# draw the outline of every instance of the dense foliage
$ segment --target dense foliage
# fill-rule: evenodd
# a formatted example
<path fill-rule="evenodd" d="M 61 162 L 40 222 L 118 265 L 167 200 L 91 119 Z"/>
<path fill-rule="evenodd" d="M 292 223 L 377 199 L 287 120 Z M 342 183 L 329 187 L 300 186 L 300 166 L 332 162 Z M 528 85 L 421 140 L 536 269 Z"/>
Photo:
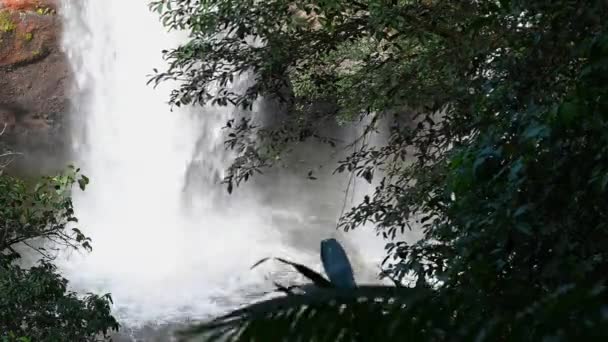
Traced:
<path fill-rule="evenodd" d="M 316 129 L 327 121 L 354 122 L 370 116 L 367 134 L 381 121 L 391 121 L 390 139 L 382 146 L 363 145 L 335 167 L 340 172 L 352 172 L 368 181 L 380 177 L 375 192 L 341 218 L 341 227 L 349 231 L 371 222 L 388 241 L 384 274 L 401 285 L 433 288 L 434 294 L 422 302 L 404 307 L 392 319 L 414 322 L 394 336 L 414 336 L 428 340 L 527 340 L 607 337 L 608 297 L 605 287 L 608 270 L 608 97 L 608 4 L 603 0 L 484 0 L 480 1 L 422 0 L 301 0 L 238 1 L 158 0 L 152 3 L 167 27 L 191 31 L 190 42 L 165 53 L 171 67 L 151 78 L 153 83 L 176 78 L 183 83 L 170 97 L 173 105 L 206 104 L 249 106 L 261 96 L 284 101 L 287 120 L 276 126 L 263 126 L 248 119 L 229 123 L 228 146 L 239 153 L 226 178 L 229 189 L 275 161 L 291 142 L 319 137 Z M 412 227 L 424 230 L 424 238 L 417 242 L 401 241 L 399 233 Z M 237 75 L 248 75 L 251 83 L 242 90 L 230 86 Z M 315 315 L 307 315 L 301 322 L 306 327 Z M 325 110 L 312 110 L 321 102 Z"/>
<path fill-rule="evenodd" d="M 409 319 L 384 319 L 391 316 L 398 317 L 403 305 L 411 305 L 428 298 L 432 292 L 428 289 L 422 288 L 389 287 L 373 285 L 357 285 L 349 259 L 341 245 L 334 239 L 328 239 L 321 242 L 321 259 L 325 275 L 319 273 L 304 265 L 280 258 L 272 260 L 292 266 L 300 275 L 309 280 L 310 284 L 286 286 L 276 282 L 277 290 L 287 295 L 265 300 L 232 312 L 179 333 L 186 340 L 243 340 L 281 341 L 290 336 L 302 341 L 372 341 L 376 339 L 385 340 L 393 339 L 401 331 L 415 327 L 416 323 Z M 292 322 L 298 322 L 297 335 L 293 331 Z M 267 258 L 256 263 L 254 267 L 271 260 Z M 414 333 L 409 337 L 416 337 Z"/>
<path fill-rule="evenodd" d="M 77 182 L 83 191 L 88 181 L 86 177 L 78 174 L 78 170 L 71 169 L 67 172 L 54 177 L 44 177 L 35 185 L 28 185 L 24 181 L 0 172 L 0 341 L 95 341 L 105 339 L 110 331 L 118 329 L 118 323 L 111 314 L 111 299 L 109 295 L 100 296 L 91 294 L 83 298 L 68 290 L 67 280 L 60 275 L 52 262 L 56 250 L 68 248 L 90 250 L 90 240 L 77 229 L 70 226 L 70 222 L 77 222 L 74 212 L 70 195 L 73 184 Z M 24 260 L 26 256 L 35 257 L 36 265 L 28 267 L 28 262 Z"/>

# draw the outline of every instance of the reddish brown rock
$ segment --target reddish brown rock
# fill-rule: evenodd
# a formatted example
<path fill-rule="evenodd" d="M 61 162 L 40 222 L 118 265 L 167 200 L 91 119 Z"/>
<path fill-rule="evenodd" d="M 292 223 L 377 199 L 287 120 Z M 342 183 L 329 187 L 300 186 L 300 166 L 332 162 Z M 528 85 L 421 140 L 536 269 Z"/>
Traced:
<path fill-rule="evenodd" d="M 20 12 L 16 11 L 0 10 L 0 67 L 31 63 L 35 61 L 44 59 L 51 52 L 58 47 L 58 36 L 60 32 L 60 28 L 55 15 L 41 15 L 35 12 Z"/>
<path fill-rule="evenodd" d="M 61 48 L 61 36 L 62 24 L 59 16 L 55 14 L 56 1 L 47 0 L 0 0 L 0 131 L 6 123 L 7 129 L 0 142 L 22 152 L 30 159 L 51 158 L 57 159 L 63 149 L 62 142 L 67 135 L 62 129 L 66 121 L 69 103 L 67 96 L 71 81 L 69 64 Z"/>
<path fill-rule="evenodd" d="M 4 8 L 6 9 L 24 11 L 28 10 L 35 11 L 39 9 L 50 9 L 55 10 L 57 6 L 57 1 L 53 0 L 0 0 L 0 8 Z"/>

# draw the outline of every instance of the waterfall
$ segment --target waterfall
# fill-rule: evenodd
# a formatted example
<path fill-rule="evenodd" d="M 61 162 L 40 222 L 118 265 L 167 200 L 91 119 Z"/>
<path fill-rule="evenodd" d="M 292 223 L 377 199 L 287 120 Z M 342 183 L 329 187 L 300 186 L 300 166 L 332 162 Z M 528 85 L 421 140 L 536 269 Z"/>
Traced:
<path fill-rule="evenodd" d="M 178 32 L 168 33 L 160 24 L 158 16 L 148 10 L 146 1 L 125 0 L 64 0 L 61 10 L 65 23 L 64 46 L 75 75 L 72 115 L 74 161 L 92 181 L 85 193 L 75 193 L 75 208 L 82 230 L 92 238 L 93 252 L 83 254 L 73 253 L 64 257 L 61 267 L 75 289 L 80 291 L 111 292 L 115 303 L 114 312 L 125 326 L 149 322 L 168 322 L 217 314 L 246 301 L 248 297 L 268 283 L 263 272 L 251 272 L 248 267 L 263 257 L 280 256 L 307 263 L 318 263 L 318 244 L 323 237 L 343 236 L 335 231 L 335 220 L 340 213 L 328 207 L 329 214 L 310 215 L 315 199 L 306 192 L 306 184 L 294 182 L 291 176 L 282 177 L 283 186 L 270 196 L 294 196 L 284 210 L 266 201 L 268 193 L 252 187 L 227 198 L 225 188 L 218 182 L 229 159 L 223 151 L 221 127 L 234 110 L 230 108 L 190 108 L 172 111 L 166 103 L 173 84 L 166 83 L 155 89 L 146 85 L 147 76 L 155 68 L 165 67 L 160 51 L 182 43 L 187 36 Z M 301 245 L 285 229 L 293 224 L 310 227 L 311 247 Z M 344 182 L 337 182 L 336 188 L 323 199 L 339 208 L 342 204 Z M 276 218 L 286 211 L 283 221 Z M 323 224 L 308 224 L 315 220 Z"/>

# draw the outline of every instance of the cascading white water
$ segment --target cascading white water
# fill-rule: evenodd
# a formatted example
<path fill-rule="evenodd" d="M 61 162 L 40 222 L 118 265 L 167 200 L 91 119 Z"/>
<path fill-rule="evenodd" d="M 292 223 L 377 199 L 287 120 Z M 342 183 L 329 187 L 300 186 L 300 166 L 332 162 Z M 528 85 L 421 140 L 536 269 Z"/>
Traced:
<path fill-rule="evenodd" d="M 210 108 L 171 112 L 166 102 L 172 84 L 167 83 L 156 89 L 146 85 L 147 75 L 155 68 L 164 68 L 160 51 L 179 44 L 185 37 L 178 33 L 168 34 L 160 24 L 157 15 L 149 11 L 145 0 L 65 0 L 61 9 L 65 22 L 64 46 L 75 72 L 73 121 L 75 160 L 92 182 L 85 192 L 75 196 L 75 206 L 84 232 L 93 238 L 93 252 L 85 255 L 71 254 L 61 265 L 74 287 L 84 291 L 111 292 L 115 302 L 115 312 L 125 325 L 159 321 L 170 321 L 210 315 L 242 302 L 248 293 L 264 282 L 262 274 L 248 271 L 250 265 L 261 258 L 269 256 L 282 256 L 307 263 L 318 262 L 317 250 L 305 250 L 288 242 L 273 218 L 277 214 L 250 191 L 221 202 L 222 208 L 215 207 L 209 199 L 223 196 L 225 189 L 208 177 L 192 183 L 193 171 L 221 174 L 225 161 L 214 146 L 223 142 L 219 129 L 230 114 L 230 109 Z M 314 233 L 314 239 L 335 236 L 334 227 L 327 226 L 326 231 Z M 198 195 L 189 197 L 187 207 L 184 201 L 184 186 Z M 338 190 L 335 199 L 344 195 Z"/>

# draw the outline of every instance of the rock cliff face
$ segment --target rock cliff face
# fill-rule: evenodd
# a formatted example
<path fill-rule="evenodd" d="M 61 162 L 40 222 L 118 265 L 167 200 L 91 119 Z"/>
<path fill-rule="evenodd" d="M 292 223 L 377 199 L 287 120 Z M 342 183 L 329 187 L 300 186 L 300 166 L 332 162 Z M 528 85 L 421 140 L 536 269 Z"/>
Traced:
<path fill-rule="evenodd" d="M 59 158 L 64 149 L 65 125 L 69 103 L 67 96 L 71 80 L 69 66 L 61 48 L 61 20 L 56 14 L 57 2 L 53 0 L 0 0 L 0 132 L 5 126 L 5 132 L 0 141 L 6 147 L 24 152 L 21 164 L 26 166 L 29 160 L 44 164 L 48 161 Z"/>

